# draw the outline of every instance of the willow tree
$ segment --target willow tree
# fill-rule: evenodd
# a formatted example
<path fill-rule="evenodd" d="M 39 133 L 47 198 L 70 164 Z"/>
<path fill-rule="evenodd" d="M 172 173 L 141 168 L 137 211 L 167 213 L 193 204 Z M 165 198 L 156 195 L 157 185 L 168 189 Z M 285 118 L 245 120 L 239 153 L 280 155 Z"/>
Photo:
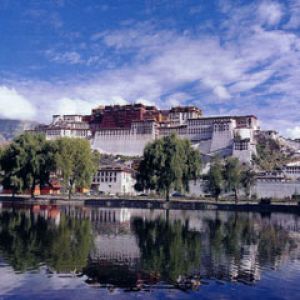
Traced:
<path fill-rule="evenodd" d="M 46 140 L 44 135 L 40 134 L 25 133 L 14 139 L 12 143 L 5 148 L 1 156 L 0 162 L 3 174 L 3 185 L 4 187 L 12 190 L 13 194 L 29 190 L 33 198 L 34 196 L 35 185 L 48 183 L 49 179 L 50 173 L 55 170 L 54 153 L 56 152 L 54 143 L 47 141 Z"/>
<path fill-rule="evenodd" d="M 208 175 L 208 189 L 215 198 L 217 202 L 222 191 L 224 185 L 223 166 L 219 158 L 215 157 L 212 161 Z"/>
<path fill-rule="evenodd" d="M 75 188 L 79 188 L 90 187 L 93 177 L 99 165 L 99 154 L 91 149 L 90 144 L 87 140 L 76 138 L 61 138 L 56 141 L 57 146 L 56 161 L 57 172 L 61 177 L 66 190 L 68 190 L 69 199 L 70 199 Z"/>
<path fill-rule="evenodd" d="M 200 167 L 201 163 L 200 158 L 200 153 L 196 150 L 193 149 L 189 141 L 180 139 L 175 135 L 170 135 L 154 141 L 146 146 L 144 150 L 143 157 L 138 169 L 136 189 L 139 190 L 149 189 L 164 193 L 167 201 L 169 201 L 169 196 L 172 189 L 179 191 L 189 191 L 189 181 L 197 178 L 200 172 Z"/>
<path fill-rule="evenodd" d="M 235 195 L 235 201 L 237 204 L 238 200 L 238 192 L 241 186 L 242 174 L 242 166 L 237 158 L 231 157 L 230 157 L 226 159 L 224 173 L 225 180 L 226 186 L 227 191 L 233 191 Z"/>
<path fill-rule="evenodd" d="M 246 165 L 245 167 L 244 165 L 241 174 L 241 184 L 244 189 L 246 195 L 248 199 L 251 199 L 251 191 L 252 187 L 255 183 L 255 172 L 250 166 Z"/>

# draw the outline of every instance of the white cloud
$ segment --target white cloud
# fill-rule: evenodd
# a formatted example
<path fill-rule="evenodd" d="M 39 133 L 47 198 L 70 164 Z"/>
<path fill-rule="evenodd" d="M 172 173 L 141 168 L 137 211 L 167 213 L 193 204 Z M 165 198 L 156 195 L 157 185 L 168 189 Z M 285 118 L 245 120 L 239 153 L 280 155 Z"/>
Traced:
<path fill-rule="evenodd" d="M 79 64 L 83 63 L 83 61 L 80 54 L 78 52 L 74 51 L 69 51 L 61 53 L 57 52 L 53 50 L 50 49 L 46 51 L 46 55 L 48 58 L 50 60 L 57 63 L 68 64 Z"/>
<path fill-rule="evenodd" d="M 155 102 L 147 100 L 147 99 L 142 98 L 138 98 L 133 102 L 138 103 L 139 103 L 149 106 L 155 106 L 156 104 Z"/>
<path fill-rule="evenodd" d="M 278 2 L 270 1 L 264 1 L 258 8 L 258 14 L 263 24 L 273 26 L 279 23 L 283 16 L 284 15 L 283 8 Z"/>
<path fill-rule="evenodd" d="M 30 119 L 35 118 L 36 110 L 33 104 L 27 99 L 22 95 L 17 92 L 14 88 L 9 88 L 5 86 L 0 86 L 0 105 L 1 109 L 0 114 L 2 118 L 15 119 Z"/>
<path fill-rule="evenodd" d="M 220 85 L 216 86 L 213 90 L 213 93 L 221 99 L 224 100 L 230 99 L 231 97 L 226 88 Z"/>
<path fill-rule="evenodd" d="M 166 97 L 165 101 L 165 105 L 169 107 L 175 106 L 179 106 L 180 104 L 188 102 L 186 101 L 192 97 L 186 93 L 180 92 L 176 92 L 178 93 L 174 93 Z"/>
<path fill-rule="evenodd" d="M 284 6 L 274 1 L 266 1 L 244 6 L 236 6 L 233 1 L 227 1 L 227 5 L 222 7 L 222 13 L 226 16 L 221 22 L 222 36 L 208 35 L 202 31 L 192 34 L 187 31 L 182 33 L 171 30 L 160 30 L 148 22 L 125 25 L 116 30 L 98 32 L 91 36 L 92 45 L 114 54 L 108 58 L 101 52 L 89 56 L 91 60 L 84 60 L 80 52 L 72 51 L 60 53 L 48 51 L 49 58 L 59 63 L 92 64 L 104 59 L 111 63 L 117 60 L 125 63 L 117 68 L 108 68 L 88 76 L 73 77 L 69 80 L 50 83 L 40 82 L 26 82 L 20 90 L 26 99 L 31 99 L 40 112 L 37 117 L 48 115 L 55 113 L 87 113 L 94 105 L 122 103 L 142 101 L 163 107 L 188 103 L 197 104 L 206 112 L 214 113 L 255 113 L 267 124 L 283 131 L 285 127 L 293 127 L 290 123 L 285 123 L 286 118 L 296 120 L 300 113 L 294 108 L 300 106 L 300 92 L 299 88 L 300 72 L 300 38 L 296 33 L 283 29 L 280 24 L 284 23 L 286 11 Z M 220 104 L 217 109 L 215 104 Z M 261 12 L 256 16 L 257 11 Z"/>
<path fill-rule="evenodd" d="M 285 26 L 285 28 L 290 29 L 298 29 L 300 26 L 300 4 L 298 0 L 292 0 L 289 2 L 290 6 L 290 17 L 288 22 Z"/>
<path fill-rule="evenodd" d="M 126 100 L 121 97 L 116 96 L 111 98 L 110 97 L 110 101 L 100 100 L 102 99 L 92 101 L 90 100 L 85 100 L 83 99 L 66 97 L 60 98 L 50 102 L 47 107 L 47 111 L 53 115 L 54 114 L 86 114 L 84 115 L 90 114 L 92 109 L 102 104 L 102 105 L 110 103 L 111 104 L 118 104 L 123 105 L 128 103 Z"/>
<path fill-rule="evenodd" d="M 294 138 L 298 138 L 299 140 L 300 136 L 300 126 L 294 126 L 296 127 L 288 128 L 287 127 L 286 132 L 289 137 Z"/>
<path fill-rule="evenodd" d="M 250 90 L 265 82 L 265 81 L 273 75 L 274 71 L 272 70 L 262 70 L 264 71 L 253 73 L 255 74 L 246 74 L 240 78 L 237 82 L 232 85 L 229 90 L 233 93 L 238 93 Z"/>
<path fill-rule="evenodd" d="M 80 99 L 62 98 L 56 100 L 54 105 L 52 106 L 52 110 L 53 114 L 90 114 L 91 110 L 95 105 L 95 103 L 91 103 Z"/>
<path fill-rule="evenodd" d="M 148 59 L 143 62 L 136 60 L 133 64 L 112 70 L 107 70 L 87 78 L 70 80 L 65 82 L 56 82 L 55 85 L 42 83 L 30 83 L 24 86 L 24 94 L 31 99 L 35 99 L 36 103 L 42 103 L 44 114 L 61 113 L 65 112 L 74 113 L 87 113 L 94 105 L 136 102 L 141 98 L 146 103 L 155 103 L 159 106 L 168 106 L 189 103 L 198 104 L 204 109 L 204 113 L 208 110 L 210 105 L 224 100 L 234 107 L 239 109 L 235 113 L 257 113 L 261 116 L 267 118 L 263 110 L 259 110 L 259 104 L 254 93 L 247 98 L 241 99 L 239 95 L 242 91 L 249 93 L 255 88 L 262 85 L 267 98 L 268 93 L 280 92 L 286 94 L 295 93 L 298 89 L 296 85 L 299 77 L 293 68 L 298 64 L 299 57 L 295 50 L 299 39 L 293 34 L 279 30 L 267 31 L 260 27 L 254 26 L 245 30 L 245 35 L 240 38 L 239 42 L 221 45 L 217 37 L 181 35 L 171 31 L 159 33 L 150 26 L 149 29 L 136 27 L 136 32 L 129 35 L 127 30 L 116 32 L 118 38 L 116 44 L 111 43 L 110 47 L 122 50 L 128 48 L 135 41 L 139 41 L 134 46 L 139 56 L 147 53 Z M 268 85 L 264 84 L 275 75 L 284 75 L 282 80 Z M 195 82 L 193 89 L 185 92 L 177 88 Z M 106 44 L 105 37 L 109 36 L 114 37 L 115 31 L 101 35 Z M 159 43 L 155 36 L 163 37 L 167 43 Z M 163 95 L 169 95 L 162 104 L 161 100 Z M 239 106 L 246 101 L 250 104 Z M 218 113 L 227 112 L 223 108 Z M 200 94 L 201 102 L 196 101 Z M 276 86 L 275 91 L 271 90 Z"/>

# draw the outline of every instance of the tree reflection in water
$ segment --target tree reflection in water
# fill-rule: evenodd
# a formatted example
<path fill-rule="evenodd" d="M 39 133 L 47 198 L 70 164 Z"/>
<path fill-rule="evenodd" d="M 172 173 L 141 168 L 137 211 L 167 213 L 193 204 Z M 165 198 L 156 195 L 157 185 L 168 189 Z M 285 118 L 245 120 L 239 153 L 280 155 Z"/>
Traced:
<path fill-rule="evenodd" d="M 141 251 L 141 263 L 144 271 L 155 274 L 161 280 L 174 284 L 186 282 L 192 287 L 196 278 L 214 278 L 220 280 L 233 281 L 237 280 L 246 284 L 251 284 L 260 279 L 261 269 L 265 266 L 272 268 L 279 263 L 283 255 L 287 256 L 296 245 L 289 236 L 288 231 L 276 225 L 271 224 L 258 216 L 240 213 L 232 213 L 230 217 L 225 220 L 221 220 L 216 212 L 216 219 L 203 219 L 203 230 L 199 232 L 189 229 L 188 224 L 177 221 L 169 222 L 160 218 L 154 221 L 148 221 L 140 218 L 133 221 L 134 229 L 138 239 L 138 243 Z"/>
<path fill-rule="evenodd" d="M 189 231 L 188 227 L 182 224 L 178 221 L 171 223 L 160 218 L 154 221 L 144 221 L 141 219 L 135 219 L 133 223 L 135 232 L 138 238 L 138 242 L 142 255 L 142 268 L 147 272 L 151 273 L 155 276 L 164 280 L 165 281 L 173 283 L 178 281 L 180 276 L 192 274 L 199 270 L 200 264 L 201 242 L 200 236 L 198 232 Z"/>
<path fill-rule="evenodd" d="M 278 222 L 270 217 L 266 218 L 256 213 L 248 213 L 192 211 L 170 211 L 164 216 L 151 217 L 147 210 L 142 211 L 143 217 L 133 210 L 126 221 L 110 221 L 99 219 L 95 220 L 89 219 L 92 214 L 88 213 L 83 217 L 69 217 L 60 210 L 60 221 L 57 223 L 34 213 L 30 210 L 12 210 L 0 213 L 0 255 L 16 270 L 22 272 L 32 269 L 36 269 L 45 264 L 50 272 L 69 273 L 81 273 L 89 278 L 85 281 L 90 284 L 99 283 L 103 286 L 112 286 L 124 288 L 143 289 L 149 286 L 187 289 L 196 288 L 207 279 L 214 279 L 228 281 L 239 281 L 250 285 L 260 280 L 262 269 L 273 269 L 292 256 L 299 257 L 299 247 L 297 239 L 293 239 L 286 224 L 290 221 L 290 215 L 281 215 Z M 112 259 L 110 249 L 114 249 L 119 260 Z M 119 236 L 122 246 L 116 248 L 115 243 Z M 127 261 L 131 251 L 134 251 L 134 260 Z M 100 259 L 93 257 L 93 250 L 97 249 Z M 126 254 L 126 259 L 122 260 L 122 253 Z M 96 236 L 100 244 L 95 244 Z M 104 230 L 109 225 L 110 231 Z M 115 208 L 114 213 L 121 212 Z M 123 230 L 112 230 L 120 227 Z M 127 244 L 122 242 L 127 239 Z"/>
<path fill-rule="evenodd" d="M 90 222 L 86 220 L 81 221 L 64 216 L 63 215 L 58 226 L 40 216 L 34 216 L 34 214 L 22 211 L 14 211 L 12 212 L 3 212 L 0 216 L 0 252 L 14 269 L 18 271 L 25 271 L 29 269 L 35 269 L 45 263 L 52 271 L 59 272 L 73 272 L 79 271 L 86 265 L 92 241 L 92 234 Z"/>

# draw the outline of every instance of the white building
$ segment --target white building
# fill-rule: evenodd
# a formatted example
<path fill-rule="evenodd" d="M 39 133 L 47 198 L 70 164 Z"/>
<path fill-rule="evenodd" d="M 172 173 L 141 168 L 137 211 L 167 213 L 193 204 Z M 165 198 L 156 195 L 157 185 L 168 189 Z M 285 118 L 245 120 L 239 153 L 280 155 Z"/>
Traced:
<path fill-rule="evenodd" d="M 294 162 L 286 164 L 283 168 L 283 172 L 286 177 L 295 180 L 300 180 L 300 161 L 296 161 L 298 162 Z"/>
<path fill-rule="evenodd" d="M 256 154 L 256 143 L 255 134 L 259 128 L 257 119 L 254 115 L 236 116 L 225 116 L 203 117 L 202 112 L 199 108 L 192 106 L 180 107 L 174 107 L 169 110 L 159 110 L 155 107 L 146 106 L 138 105 L 111 106 L 101 107 L 92 111 L 92 114 L 88 116 L 74 115 L 55 115 L 51 124 L 47 126 L 40 126 L 35 130 L 46 133 L 46 139 L 54 139 L 65 136 L 72 137 L 86 138 L 90 140 L 92 148 L 100 152 L 115 155 L 141 156 L 146 145 L 156 139 L 175 133 L 178 137 L 190 140 L 193 146 L 197 149 L 204 155 L 212 156 L 217 155 L 223 157 L 232 155 L 238 158 L 243 162 L 250 163 L 252 159 L 253 154 Z"/>
<path fill-rule="evenodd" d="M 67 137 L 84 138 L 86 139 L 91 137 L 91 132 L 90 128 L 89 123 L 84 121 L 82 115 L 54 115 L 52 122 L 48 125 L 44 126 L 44 125 L 39 126 L 34 130 L 45 134 L 47 140 L 54 140 L 61 137 Z"/>
<path fill-rule="evenodd" d="M 106 166 L 100 167 L 94 177 L 92 185 L 92 189 L 94 189 L 105 194 L 110 195 L 135 195 L 136 193 L 134 187 L 135 183 L 134 174 L 133 170 L 127 167 L 116 165 L 118 166 Z"/>
<path fill-rule="evenodd" d="M 255 116 L 244 116 L 200 117 L 184 120 L 185 116 L 179 114 L 178 118 L 174 116 L 171 122 L 167 122 L 159 123 L 154 120 L 132 122 L 131 127 L 126 129 L 100 129 L 96 130 L 94 138 L 91 143 L 93 148 L 98 150 L 102 153 L 107 153 L 115 155 L 119 154 L 131 156 L 142 156 L 144 148 L 146 144 L 156 139 L 175 133 L 181 138 L 189 139 L 194 147 L 204 154 L 225 156 L 232 155 L 247 163 L 251 162 L 252 156 L 256 151 L 255 133 L 259 128 L 257 120 Z"/>

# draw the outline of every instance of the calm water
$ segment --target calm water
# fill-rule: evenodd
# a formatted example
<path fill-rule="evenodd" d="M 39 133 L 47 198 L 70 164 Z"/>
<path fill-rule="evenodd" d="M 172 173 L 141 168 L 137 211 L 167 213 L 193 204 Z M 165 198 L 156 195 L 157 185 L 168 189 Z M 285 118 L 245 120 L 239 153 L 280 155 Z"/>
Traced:
<path fill-rule="evenodd" d="M 0 299 L 84 299 L 105 298 L 126 299 L 133 298 L 148 299 L 300 299 L 300 219 L 298 215 L 275 213 L 264 215 L 257 213 L 242 213 L 218 211 L 199 211 L 93 208 L 88 207 L 80 208 L 72 207 L 9 205 L 0 203 Z"/>

